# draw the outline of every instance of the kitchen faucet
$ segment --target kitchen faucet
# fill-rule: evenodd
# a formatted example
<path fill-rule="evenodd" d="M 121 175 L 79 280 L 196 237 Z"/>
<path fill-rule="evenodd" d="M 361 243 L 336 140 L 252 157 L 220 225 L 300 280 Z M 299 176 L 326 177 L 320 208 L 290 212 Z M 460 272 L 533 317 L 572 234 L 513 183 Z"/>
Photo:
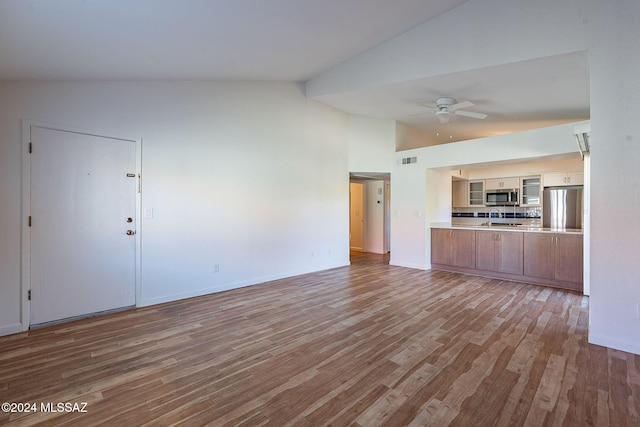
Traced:
<path fill-rule="evenodd" d="M 491 227 L 492 223 L 492 213 L 494 210 L 497 214 L 498 218 L 500 218 L 500 211 L 499 209 L 494 207 L 489 210 L 488 217 L 488 226 Z"/>

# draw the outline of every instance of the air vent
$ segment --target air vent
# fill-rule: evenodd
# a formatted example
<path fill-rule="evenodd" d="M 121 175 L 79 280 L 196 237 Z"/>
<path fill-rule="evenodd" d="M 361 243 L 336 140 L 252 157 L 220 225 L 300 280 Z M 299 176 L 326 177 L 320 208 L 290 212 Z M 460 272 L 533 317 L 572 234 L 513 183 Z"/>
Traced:
<path fill-rule="evenodd" d="M 407 164 L 417 163 L 417 157 L 414 156 L 414 157 L 401 158 L 403 166 L 404 165 Z"/>

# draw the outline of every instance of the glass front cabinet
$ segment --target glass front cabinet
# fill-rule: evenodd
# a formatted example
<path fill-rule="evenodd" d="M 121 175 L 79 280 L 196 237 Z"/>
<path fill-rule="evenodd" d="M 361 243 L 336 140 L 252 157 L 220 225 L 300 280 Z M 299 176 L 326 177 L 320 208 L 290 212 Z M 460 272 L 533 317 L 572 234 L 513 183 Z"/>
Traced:
<path fill-rule="evenodd" d="M 521 178 L 521 197 L 520 206 L 540 206 L 541 202 L 541 176 L 533 176 L 531 177 L 525 177 Z"/>
<path fill-rule="evenodd" d="M 481 180 L 479 181 L 469 181 L 469 206 L 471 207 L 480 206 L 484 206 L 485 203 L 484 198 L 485 191 L 484 190 L 485 180 Z"/>

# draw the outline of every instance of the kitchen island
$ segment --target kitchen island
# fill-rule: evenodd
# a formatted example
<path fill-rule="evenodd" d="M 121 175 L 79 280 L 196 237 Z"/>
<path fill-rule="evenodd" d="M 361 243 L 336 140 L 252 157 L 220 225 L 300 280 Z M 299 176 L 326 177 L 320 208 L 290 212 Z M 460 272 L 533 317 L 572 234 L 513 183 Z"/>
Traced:
<path fill-rule="evenodd" d="M 496 223 L 490 226 L 472 225 L 452 225 L 448 223 L 440 223 L 431 225 L 431 264 L 433 269 L 459 272 L 556 287 L 583 292 L 583 230 L 568 229 L 555 229 L 527 226 L 514 226 Z"/>

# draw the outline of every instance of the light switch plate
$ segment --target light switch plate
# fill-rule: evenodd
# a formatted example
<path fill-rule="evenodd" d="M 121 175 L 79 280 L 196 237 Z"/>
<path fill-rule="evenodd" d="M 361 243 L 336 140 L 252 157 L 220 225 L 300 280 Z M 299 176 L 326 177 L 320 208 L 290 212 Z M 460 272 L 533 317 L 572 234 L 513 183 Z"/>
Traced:
<path fill-rule="evenodd" d="M 144 208 L 144 212 L 143 212 L 145 220 L 146 219 L 152 219 L 153 217 L 153 208 Z"/>

